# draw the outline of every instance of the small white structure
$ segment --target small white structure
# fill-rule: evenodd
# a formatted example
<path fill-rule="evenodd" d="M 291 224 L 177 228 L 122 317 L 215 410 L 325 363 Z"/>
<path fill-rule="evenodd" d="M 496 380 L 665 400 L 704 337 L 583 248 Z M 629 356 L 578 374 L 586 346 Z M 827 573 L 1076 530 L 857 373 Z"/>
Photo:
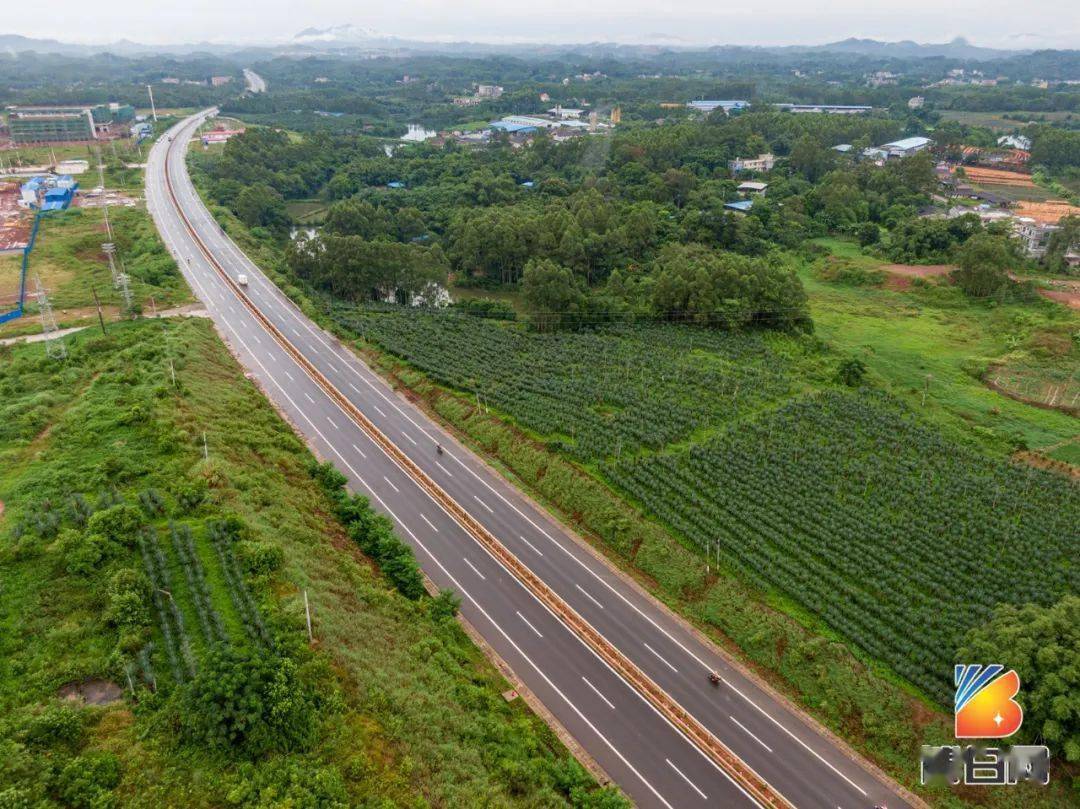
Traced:
<path fill-rule="evenodd" d="M 749 194 L 765 195 L 768 184 L 763 182 L 747 181 L 741 183 L 737 189 L 740 193 Z"/>
<path fill-rule="evenodd" d="M 997 145 L 1027 151 L 1031 149 L 1031 140 L 1025 136 L 1019 135 L 1006 135 L 997 138 Z"/>
<path fill-rule="evenodd" d="M 925 102 L 925 98 L 922 96 L 914 96 L 908 100 L 907 105 L 909 109 L 920 109 L 924 107 Z"/>

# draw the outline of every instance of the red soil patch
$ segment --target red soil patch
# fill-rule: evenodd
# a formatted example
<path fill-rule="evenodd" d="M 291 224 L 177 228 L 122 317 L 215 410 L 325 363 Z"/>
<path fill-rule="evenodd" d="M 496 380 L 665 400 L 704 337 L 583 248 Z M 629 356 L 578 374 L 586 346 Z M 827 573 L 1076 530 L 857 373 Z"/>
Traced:
<path fill-rule="evenodd" d="M 1056 224 L 1064 217 L 1070 215 L 1080 215 L 1080 207 L 1074 206 L 1063 200 L 1050 200 L 1043 202 L 1021 201 L 1017 203 L 1016 211 L 1019 216 L 1029 217 L 1043 224 Z"/>
<path fill-rule="evenodd" d="M 1064 304 L 1071 308 L 1080 309 L 1080 291 L 1051 290 L 1043 289 L 1039 289 L 1038 293 L 1044 297 Z"/>
<path fill-rule="evenodd" d="M 891 275 L 895 275 L 910 278 L 918 277 L 922 278 L 946 275 L 956 269 L 954 265 L 943 264 L 941 265 L 917 265 L 895 264 L 881 265 L 880 269 Z"/>
<path fill-rule="evenodd" d="M 1030 174 L 1004 170 L 964 166 L 966 179 L 978 185 L 1005 185 L 1023 187 L 1034 187 L 1034 183 Z"/>

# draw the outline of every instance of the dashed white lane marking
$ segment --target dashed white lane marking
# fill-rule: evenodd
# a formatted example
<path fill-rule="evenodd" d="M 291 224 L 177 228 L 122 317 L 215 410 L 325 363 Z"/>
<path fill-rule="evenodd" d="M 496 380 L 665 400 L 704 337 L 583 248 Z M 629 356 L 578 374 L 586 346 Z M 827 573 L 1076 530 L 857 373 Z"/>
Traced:
<path fill-rule="evenodd" d="M 383 476 L 384 481 L 397 493 L 400 493 L 400 491 L 389 478 L 384 475 Z"/>
<path fill-rule="evenodd" d="M 463 558 L 463 560 L 473 571 L 481 580 L 486 580 L 486 577 L 470 562 L 468 558 Z"/>
<path fill-rule="evenodd" d="M 670 767 L 696 792 L 700 795 L 702 799 L 707 800 L 707 795 L 699 788 L 681 771 L 672 763 L 670 759 L 665 758 L 665 760 Z"/>
<path fill-rule="evenodd" d="M 451 473 L 440 463 L 436 460 L 436 465 L 449 477 L 453 477 L 452 473 Z"/>
<path fill-rule="evenodd" d="M 420 515 L 423 520 L 434 532 L 438 533 L 438 529 L 422 512 Z"/>
<path fill-rule="evenodd" d="M 285 375 L 288 377 L 291 382 L 295 382 L 295 380 L 291 374 L 288 370 L 284 370 Z"/>
<path fill-rule="evenodd" d="M 728 717 L 740 728 L 769 752 L 772 753 L 772 749 L 733 716 Z"/>
<path fill-rule="evenodd" d="M 519 611 L 516 611 L 516 613 L 521 620 L 540 638 L 543 638 L 543 636 L 523 614 Z"/>
<path fill-rule="evenodd" d="M 372 405 L 375 410 L 382 416 L 385 418 L 387 417 L 386 413 L 380 409 L 377 405 Z"/>
<path fill-rule="evenodd" d="M 613 710 L 615 709 L 614 704 L 605 696 L 583 675 L 581 678 L 590 689 L 605 703 Z"/>
<path fill-rule="evenodd" d="M 403 431 L 400 433 L 409 441 L 415 446 L 417 443 L 413 438 Z"/>
<path fill-rule="evenodd" d="M 362 458 L 366 459 L 367 457 L 365 453 L 354 443 L 352 447 Z"/>
<path fill-rule="evenodd" d="M 603 609 L 603 605 L 594 597 L 583 588 L 579 585 L 575 583 L 575 588 L 595 604 L 598 608 Z"/>
<path fill-rule="evenodd" d="M 531 549 L 536 553 L 541 556 L 544 554 L 537 548 L 527 539 L 523 535 L 518 537 Z"/>
<path fill-rule="evenodd" d="M 329 416 L 326 416 L 327 420 L 330 424 L 335 430 L 339 428 L 337 426 L 334 422 Z"/>
<path fill-rule="evenodd" d="M 474 495 L 474 499 L 490 513 L 494 513 L 492 508 L 486 504 L 483 500 L 481 500 L 478 496 Z"/>
<path fill-rule="evenodd" d="M 304 394 L 305 396 L 311 404 L 315 404 L 315 401 L 305 390 Z"/>
<path fill-rule="evenodd" d="M 677 673 L 678 671 L 673 665 L 664 658 L 657 652 L 647 643 L 642 642 L 647 650 L 651 652 L 658 659 L 671 669 L 673 672 Z"/>

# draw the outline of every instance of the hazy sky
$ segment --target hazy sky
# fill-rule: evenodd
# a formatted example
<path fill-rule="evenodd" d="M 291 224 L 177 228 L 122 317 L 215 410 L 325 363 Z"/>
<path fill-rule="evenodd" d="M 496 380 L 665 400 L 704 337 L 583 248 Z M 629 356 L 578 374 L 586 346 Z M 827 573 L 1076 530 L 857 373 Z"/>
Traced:
<path fill-rule="evenodd" d="M 515 40 L 577 42 L 601 40 L 639 42 L 665 38 L 693 44 L 816 44 L 852 36 L 939 42 L 963 35 L 975 44 L 999 47 L 1080 47 L 1080 4 L 1075 0 L 904 0 L 892 3 L 845 0 L 814 4 L 799 0 L 725 3 L 712 0 L 548 0 L 530 3 L 517 0 L 396 0 L 392 2 L 350 2 L 346 0 L 262 0 L 253 3 L 234 0 L 188 0 L 181 2 L 114 0 L 51 0 L 44 4 L 12 0 L 0 14 L 0 32 L 78 42 L 107 42 L 122 38 L 151 43 L 204 41 L 249 43 L 286 41 L 303 28 L 348 24 L 406 37 L 495 41 Z"/>

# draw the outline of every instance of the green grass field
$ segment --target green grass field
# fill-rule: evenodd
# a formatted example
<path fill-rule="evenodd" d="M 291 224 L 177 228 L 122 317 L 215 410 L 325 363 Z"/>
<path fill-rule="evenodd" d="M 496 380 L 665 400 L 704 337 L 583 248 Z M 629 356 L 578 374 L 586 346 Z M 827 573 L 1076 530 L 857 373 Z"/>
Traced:
<path fill-rule="evenodd" d="M 1029 121 L 1075 121 L 1079 117 L 1076 113 L 1062 112 L 1033 112 L 1017 111 L 977 112 L 946 110 L 941 110 L 941 117 L 946 120 L 953 120 L 972 126 L 986 127 L 996 131 L 1011 131 L 1027 125 Z M 1006 115 L 1023 116 L 1023 120 L 1012 120 L 1002 117 Z"/>
<path fill-rule="evenodd" d="M 1080 327 L 1080 316 L 1063 306 L 1042 300 L 989 306 L 967 302 L 960 291 L 945 284 L 899 291 L 882 288 L 853 287 L 823 282 L 808 268 L 802 273 L 817 334 L 843 353 L 858 357 L 890 392 L 965 440 L 974 440 L 995 453 L 1006 453 L 1017 448 L 1039 449 L 1058 445 L 1076 437 L 1080 430 L 1075 416 L 1010 399 L 990 389 L 981 378 L 991 364 L 1035 361 L 1050 379 L 1080 365 L 1080 348 L 1072 336 Z M 880 261 L 860 253 L 856 245 L 835 240 L 819 240 L 839 255 L 853 256 L 868 270 L 881 265 Z"/>
<path fill-rule="evenodd" d="M 57 323 L 61 328 L 97 324 L 93 294 L 96 290 L 107 322 L 123 316 L 124 303 L 120 291 L 114 288 L 108 262 L 101 245 L 109 240 L 101 209 L 71 209 L 46 215 L 42 218 L 36 244 L 30 256 L 29 277 L 39 278 L 50 297 Z M 143 208 L 114 208 L 109 213 L 118 255 L 128 273 L 135 307 L 145 313 L 193 303 L 194 299 L 170 256 L 159 239 L 150 217 Z M 25 315 L 0 327 L 0 337 L 41 332 L 37 302 L 28 299 Z"/>
<path fill-rule="evenodd" d="M 600 793 L 542 723 L 518 702 L 506 704 L 499 692 L 507 687 L 456 624 L 433 611 L 431 598 L 411 601 L 395 592 L 349 540 L 311 471 L 312 456 L 249 381 L 205 320 L 168 320 L 115 324 L 107 337 L 85 332 L 68 338 L 69 356 L 64 363 L 46 359 L 41 345 L 0 348 L 0 503 L 0 582 L 0 795 L 17 805 L 118 806 L 280 806 L 621 805 L 614 796 Z M 229 648 L 268 648 L 294 662 L 291 676 L 317 692 L 314 733 L 285 749 L 276 743 L 256 757 L 191 741 L 185 705 L 219 633 Z M 124 694 L 109 705 L 83 708 L 57 700 L 62 685 L 111 682 Z M 220 553 L 213 541 L 213 523 L 226 519 L 241 527 Z M 303 591 L 311 597 L 316 645 L 308 648 L 303 614 Z M 116 514 L 131 514 L 153 531 L 108 528 Z M 160 549 L 160 566 L 146 564 L 146 542 Z"/>

